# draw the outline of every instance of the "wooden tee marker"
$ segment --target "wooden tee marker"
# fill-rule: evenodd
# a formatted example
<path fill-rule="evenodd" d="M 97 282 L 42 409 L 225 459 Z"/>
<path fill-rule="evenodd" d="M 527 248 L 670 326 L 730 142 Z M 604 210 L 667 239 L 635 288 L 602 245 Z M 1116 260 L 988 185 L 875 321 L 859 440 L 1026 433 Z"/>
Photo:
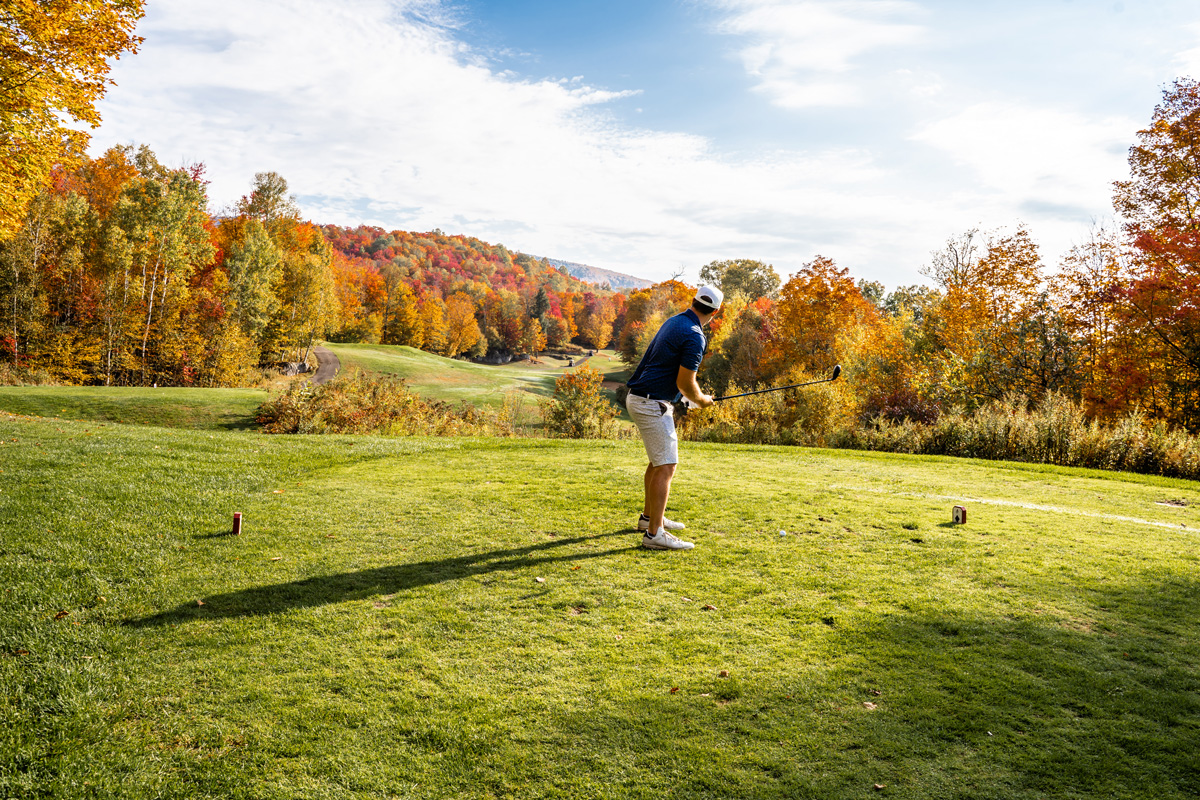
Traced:
<path fill-rule="evenodd" d="M 233 515 L 233 520 L 232 535 L 240 535 L 242 526 L 242 512 L 235 512 Z"/>
<path fill-rule="evenodd" d="M 952 512 L 952 522 L 956 524 L 966 524 L 967 518 L 967 509 L 963 506 L 954 506 Z"/>

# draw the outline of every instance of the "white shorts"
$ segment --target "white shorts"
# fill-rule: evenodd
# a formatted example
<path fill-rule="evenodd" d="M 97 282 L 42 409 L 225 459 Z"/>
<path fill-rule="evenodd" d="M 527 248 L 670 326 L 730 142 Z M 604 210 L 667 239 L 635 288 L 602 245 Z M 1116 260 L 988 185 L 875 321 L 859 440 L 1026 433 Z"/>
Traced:
<path fill-rule="evenodd" d="M 678 440 L 675 428 L 672 405 L 666 402 L 646 398 L 631 394 L 626 398 L 626 407 L 642 438 L 650 463 L 654 467 L 678 463 Z"/>

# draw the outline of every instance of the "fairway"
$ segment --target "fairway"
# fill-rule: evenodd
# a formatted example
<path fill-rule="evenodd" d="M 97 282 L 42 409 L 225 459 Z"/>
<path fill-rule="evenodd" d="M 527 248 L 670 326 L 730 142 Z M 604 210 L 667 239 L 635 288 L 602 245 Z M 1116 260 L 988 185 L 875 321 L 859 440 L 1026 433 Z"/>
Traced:
<path fill-rule="evenodd" d="M 1200 783 L 1200 493 L 1191 482 L 1036 466 L 807 449 L 685 443 L 669 509 L 698 548 L 688 553 L 646 552 L 634 530 L 645 457 L 638 442 L 444 438 L 288 437 L 0 417 L 0 695 L 0 797 L 529 798 L 1191 797 Z M 969 525 L 950 525 L 951 498 L 968 498 Z M 242 536 L 228 536 L 233 511 L 245 514 Z"/>
<path fill-rule="evenodd" d="M 569 370 L 567 358 L 542 354 L 536 363 L 524 361 L 500 365 L 482 364 L 439 356 L 406 346 L 328 343 L 327 347 L 339 357 L 343 369 L 358 368 L 371 372 L 403 378 L 411 389 L 423 397 L 450 402 L 466 401 L 476 405 L 497 406 L 503 403 L 506 394 L 515 391 L 528 394 L 531 401 L 553 395 L 555 379 Z M 624 377 L 623 365 L 612 351 L 599 351 L 583 362 L 603 373 Z"/>

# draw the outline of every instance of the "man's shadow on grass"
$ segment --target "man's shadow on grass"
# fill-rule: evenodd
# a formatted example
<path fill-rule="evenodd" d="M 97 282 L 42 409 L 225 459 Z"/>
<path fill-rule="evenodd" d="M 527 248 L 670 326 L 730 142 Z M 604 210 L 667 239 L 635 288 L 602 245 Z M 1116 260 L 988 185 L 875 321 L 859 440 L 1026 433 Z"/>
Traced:
<path fill-rule="evenodd" d="M 268 615 L 290 610 L 402 592 L 419 587 L 491 573 L 525 568 L 546 564 L 561 564 L 631 552 L 635 548 L 625 547 L 564 553 L 555 552 L 560 548 L 572 545 L 585 545 L 593 540 L 615 536 L 628 537 L 628 529 L 605 534 L 557 539 L 527 546 L 419 562 L 393 565 L 250 588 L 202 598 L 203 606 L 194 600 L 158 614 L 126 620 L 125 624 L 134 627 L 146 627 L 209 619 Z"/>

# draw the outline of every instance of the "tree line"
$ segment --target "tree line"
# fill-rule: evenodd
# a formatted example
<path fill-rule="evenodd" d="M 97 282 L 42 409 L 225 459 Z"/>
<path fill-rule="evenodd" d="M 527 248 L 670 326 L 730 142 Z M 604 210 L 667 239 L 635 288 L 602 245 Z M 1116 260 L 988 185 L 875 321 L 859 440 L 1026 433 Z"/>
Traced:
<path fill-rule="evenodd" d="M 465 236 L 317 225 L 303 220 L 282 176 L 261 172 L 236 207 L 214 214 L 209 209 L 203 165 L 167 169 L 148 148 L 117 147 L 94 159 L 81 155 L 86 136 L 65 126 L 65 117 L 92 123 L 110 58 L 138 47 L 132 29 L 143 7 L 134 1 L 17 7 L 0 14 L 0 123 L 0 380 L 43 380 L 82 384 L 241 385 L 275 362 L 303 360 L 318 339 L 410 345 L 451 357 L 536 353 L 549 346 L 615 347 L 634 365 L 664 318 L 687 304 L 692 288 L 677 281 L 619 294 L 582 283 L 549 263 Z M 701 280 L 721 285 L 729 299 L 714 323 L 703 379 L 714 392 L 792 381 L 843 365 L 847 380 L 838 387 L 835 415 L 844 420 L 930 421 L 953 409 L 968 412 L 1000 399 L 1038 403 L 1056 393 L 1074 400 L 1092 419 L 1115 419 L 1133 412 L 1196 431 L 1200 418 L 1200 84 L 1183 77 L 1169 86 L 1129 153 L 1130 177 L 1113 185 L 1114 224 L 1096 226 L 1057 262 L 1048 264 L 1028 228 L 970 230 L 953 237 L 922 266 L 931 284 L 894 288 L 854 278 L 831 259 L 817 254 L 784 283 L 771 265 L 748 259 L 712 262 L 701 269 Z"/>
<path fill-rule="evenodd" d="M 166 169 L 148 148 L 117 147 L 94 159 L 82 158 L 78 166 L 54 169 L 46 186 L 35 195 L 14 234 L 0 243 L 0 362 L 11 380 L 37 379 L 72 384 L 214 386 L 243 385 L 273 363 L 304 360 L 320 339 L 408 345 L 451 357 L 533 353 L 570 344 L 600 349 L 609 343 L 625 298 L 583 283 L 543 261 L 468 237 L 317 225 L 302 220 L 285 179 L 275 173 L 257 173 L 251 191 L 226 213 L 209 214 L 203 166 Z"/>

